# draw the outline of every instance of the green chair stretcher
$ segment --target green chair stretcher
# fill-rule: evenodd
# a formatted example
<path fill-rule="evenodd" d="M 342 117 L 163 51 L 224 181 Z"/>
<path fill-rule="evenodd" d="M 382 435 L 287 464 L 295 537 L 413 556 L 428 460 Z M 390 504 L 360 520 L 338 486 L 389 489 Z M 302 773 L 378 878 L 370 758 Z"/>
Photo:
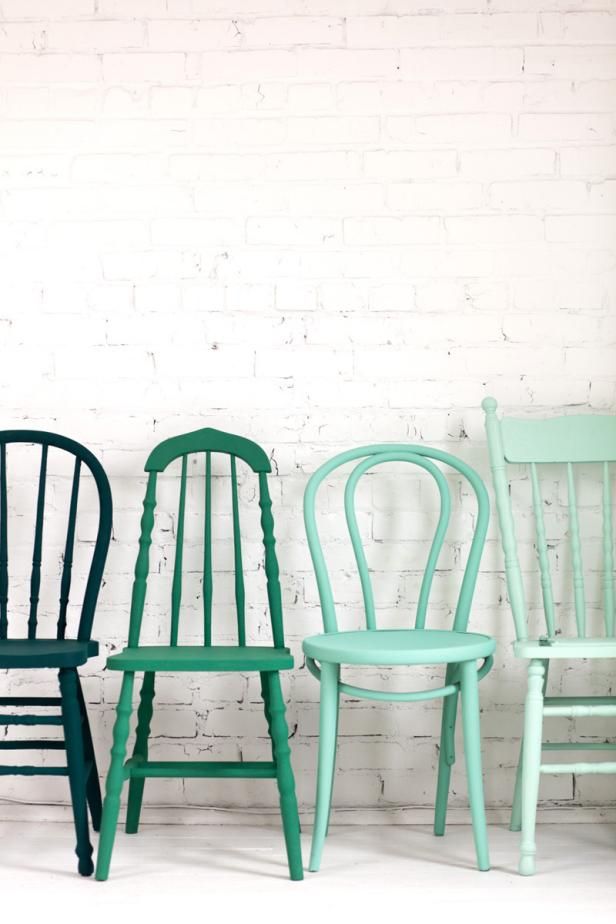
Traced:
<path fill-rule="evenodd" d="M 319 748 L 316 811 L 309 870 L 319 870 L 331 808 L 337 736 L 340 693 L 365 699 L 403 702 L 443 698 L 443 706 L 434 829 L 435 835 L 444 835 L 451 770 L 455 760 L 454 739 L 458 698 L 461 693 L 468 787 L 478 867 L 482 871 L 490 868 L 482 783 L 478 682 L 491 668 L 495 643 L 491 637 L 466 631 L 489 515 L 489 501 L 483 482 L 472 468 L 448 453 L 416 445 L 386 444 L 357 448 L 333 457 L 313 474 L 305 491 L 304 510 L 306 530 L 318 587 L 325 633 L 305 639 L 303 646 L 308 668 L 320 681 Z M 395 630 L 378 629 L 370 575 L 355 513 L 355 493 L 360 477 L 377 466 L 392 462 L 408 462 L 424 470 L 435 480 L 440 496 L 440 513 L 420 589 L 414 628 Z M 339 632 L 332 590 L 317 527 L 316 496 L 324 480 L 339 467 L 352 462 L 358 462 L 347 480 L 344 497 L 345 515 L 361 583 L 366 623 L 366 630 Z M 425 629 L 425 625 L 431 585 L 449 523 L 451 504 L 449 486 L 437 461 L 461 474 L 470 484 L 477 502 L 475 529 L 457 603 L 452 631 Z M 446 664 L 444 685 L 439 688 L 406 693 L 374 691 L 346 683 L 341 678 L 342 666 L 426 666 Z"/>

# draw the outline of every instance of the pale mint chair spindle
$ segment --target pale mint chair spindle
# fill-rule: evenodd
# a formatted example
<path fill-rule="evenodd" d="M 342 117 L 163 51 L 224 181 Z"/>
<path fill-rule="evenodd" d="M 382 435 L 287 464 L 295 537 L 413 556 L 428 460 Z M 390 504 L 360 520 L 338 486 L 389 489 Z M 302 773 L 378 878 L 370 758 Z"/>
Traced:
<path fill-rule="evenodd" d="M 320 467 L 310 478 L 304 497 L 304 516 L 310 550 L 317 581 L 325 633 L 305 639 L 303 646 L 309 671 L 320 680 L 320 715 L 316 810 L 309 870 L 318 871 L 330 816 L 337 740 L 340 693 L 362 699 L 401 702 L 421 701 L 444 698 L 442 718 L 434 828 L 435 835 L 444 835 L 451 771 L 455 759 L 454 740 L 458 698 L 461 693 L 468 789 L 478 866 L 480 870 L 490 869 L 482 782 L 478 682 L 491 668 L 495 643 L 491 637 L 466 631 L 489 518 L 489 502 L 486 488 L 477 473 L 458 458 L 439 450 L 416 445 L 387 444 L 368 446 L 341 453 Z M 355 507 L 355 492 L 360 478 L 374 467 L 393 462 L 408 462 L 427 472 L 435 480 L 440 496 L 440 513 L 420 586 L 414 629 L 377 629 L 376 608 L 366 556 L 360 538 Z M 339 632 L 332 589 L 317 527 L 316 498 L 321 484 L 336 468 L 358 460 L 346 483 L 344 502 L 346 520 L 362 589 L 366 629 Z M 476 500 L 474 532 L 462 578 L 452 630 L 425 629 L 431 587 L 450 520 L 451 502 L 449 485 L 437 462 L 459 473 L 470 484 Z M 429 666 L 446 665 L 444 686 L 411 692 L 375 691 L 343 682 L 340 669 L 344 666 Z"/>
<path fill-rule="evenodd" d="M 573 718 L 616 715 L 616 696 L 546 696 L 547 676 L 550 659 L 616 658 L 616 640 L 614 636 L 614 565 L 610 463 L 616 461 L 616 417 L 596 415 L 563 416 L 546 419 L 498 418 L 496 399 L 488 397 L 483 402 L 490 459 L 504 556 L 507 587 L 515 628 L 514 655 L 528 661 L 528 683 L 525 710 L 523 739 L 517 771 L 510 828 L 522 832 L 519 868 L 521 875 L 532 875 L 535 870 L 535 823 L 541 773 L 559 774 L 616 773 L 616 762 L 542 763 L 542 751 L 583 751 L 616 749 L 616 742 L 543 742 L 543 718 L 558 716 Z M 550 567 L 539 468 L 546 464 L 561 464 L 567 488 L 576 637 L 567 637 L 558 623 L 559 608 L 556 604 Z M 602 481 L 602 582 L 605 637 L 588 637 L 582 549 L 574 467 L 578 463 L 595 463 L 600 466 Z M 528 466 L 530 474 L 530 491 L 535 522 L 537 552 L 546 634 L 537 638 L 529 638 L 526 595 L 519 561 L 507 468 L 508 463 Z"/>

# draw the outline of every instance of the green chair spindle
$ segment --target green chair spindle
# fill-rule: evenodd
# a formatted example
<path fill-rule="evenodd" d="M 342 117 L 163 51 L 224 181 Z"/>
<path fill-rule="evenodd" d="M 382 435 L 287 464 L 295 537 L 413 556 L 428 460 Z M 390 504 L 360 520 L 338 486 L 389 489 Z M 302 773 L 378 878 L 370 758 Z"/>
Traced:
<path fill-rule="evenodd" d="M 43 525 L 45 502 L 46 476 L 48 447 L 44 443 L 42 449 L 37 500 L 35 532 L 30 589 L 30 610 L 28 622 L 28 639 L 36 638 L 38 605 L 39 600 L 41 573 Z"/>
<path fill-rule="evenodd" d="M 535 518 L 537 545 L 537 550 L 540 572 L 542 595 L 548 634 L 553 637 L 555 633 L 555 622 L 553 592 L 543 511 L 541 492 L 536 464 L 532 463 L 530 467 L 532 488 L 532 499 Z"/>
<path fill-rule="evenodd" d="M 204 627 L 204 633 L 205 645 L 210 646 L 212 642 L 212 621 L 213 587 L 212 538 L 212 486 L 211 463 L 211 452 L 206 452 L 205 499 L 205 510 L 204 515 L 205 519 L 204 536 L 204 567 L 202 583 L 203 587 Z"/>
<path fill-rule="evenodd" d="M 100 881 L 108 877 L 124 781 L 129 780 L 126 832 L 134 835 L 138 830 L 146 778 L 230 778 L 277 779 L 290 876 L 295 880 L 303 878 L 298 810 L 279 672 L 293 667 L 293 657 L 284 645 L 280 588 L 267 475 L 272 470 L 267 456 L 257 444 L 238 436 L 208 428 L 166 440 L 151 452 L 144 468 L 149 472 L 132 596 L 128 648 L 108 659 L 107 668 L 123 672 L 123 681 L 117 712 L 105 798 L 96 873 Z M 155 673 L 160 672 L 259 672 L 264 701 L 266 725 L 272 744 L 272 761 L 158 761 L 148 759 L 148 741 L 154 705 Z M 171 611 L 171 645 L 140 645 L 140 636 L 146 599 L 150 547 L 154 522 L 157 477 L 181 456 L 182 466 Z M 238 645 L 212 645 L 213 587 L 212 556 L 212 456 L 213 452 L 231 456 L 233 531 L 238 627 Z M 268 595 L 273 639 L 273 646 L 246 646 L 245 608 L 236 460 L 241 460 L 258 476 Z M 187 461 L 188 454 L 205 454 L 205 493 L 203 577 L 204 634 L 202 645 L 178 645 L 178 633 L 181 613 L 182 551 L 186 499 Z M 133 684 L 136 672 L 145 673 L 137 717 L 136 741 L 132 757 L 126 760 L 126 747 L 130 726 Z"/>
<path fill-rule="evenodd" d="M 238 632 L 238 643 L 241 647 L 246 645 L 245 614 L 245 588 L 244 581 L 240 526 L 236 463 L 235 456 L 230 457 L 232 496 L 233 534 L 234 548 L 235 592 Z"/>

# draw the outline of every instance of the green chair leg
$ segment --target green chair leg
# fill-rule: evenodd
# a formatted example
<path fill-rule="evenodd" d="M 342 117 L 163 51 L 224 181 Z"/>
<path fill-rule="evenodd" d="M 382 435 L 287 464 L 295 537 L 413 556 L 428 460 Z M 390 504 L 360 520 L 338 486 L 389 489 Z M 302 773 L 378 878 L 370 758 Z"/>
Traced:
<path fill-rule="evenodd" d="M 483 871 L 489 870 L 490 866 L 483 788 L 481 757 L 480 716 L 477 671 L 476 662 L 468 661 L 461 664 L 461 691 L 465 757 L 467 770 L 467 782 L 478 868 Z"/>
<path fill-rule="evenodd" d="M 320 697 L 319 748 L 318 762 L 316 807 L 309 870 L 316 873 L 319 869 L 325 838 L 327 834 L 331 805 L 335 764 L 338 703 L 339 664 L 323 662 L 321 666 Z"/>
<path fill-rule="evenodd" d="M 153 711 L 153 703 L 155 691 L 155 672 L 149 671 L 144 674 L 140 695 L 140 701 L 137 714 L 137 720 L 136 739 L 132 757 L 146 761 L 148 756 L 148 742 Z M 139 824 L 145 781 L 145 778 L 131 778 L 129 785 L 129 790 L 125 830 L 127 834 L 137 833 Z"/>
<path fill-rule="evenodd" d="M 134 672 L 126 672 L 123 677 L 121 690 L 116 712 L 117 714 L 113 732 L 113 743 L 111 753 L 111 761 L 107 778 L 96 870 L 96 880 L 105 881 L 108 877 L 120 806 L 120 798 L 125 775 L 124 764 L 132 710 L 132 698 L 134 682 Z"/>
<path fill-rule="evenodd" d="M 299 817 L 293 773 L 290 760 L 290 749 L 288 741 L 288 729 L 285 717 L 285 707 L 278 672 L 267 672 L 267 689 L 271 727 L 271 735 L 277 770 L 277 778 L 283 827 L 291 880 L 303 880 L 303 871 Z"/>
<path fill-rule="evenodd" d="M 96 759 L 85 700 L 78 673 L 76 676 L 78 688 L 78 700 L 81 714 L 85 759 L 88 770 L 86 794 L 92 821 L 93 830 L 99 833 L 102 816 L 102 799 Z"/>
<path fill-rule="evenodd" d="M 522 774 L 522 814 L 521 825 L 522 833 L 520 849 L 519 871 L 521 875 L 529 876 L 534 874 L 536 849 L 535 838 L 536 810 L 539 791 L 543 716 L 543 689 L 545 666 L 541 660 L 531 660 L 528 670 L 528 685 L 525 706 L 524 729 L 524 752 Z"/>
<path fill-rule="evenodd" d="M 434 832 L 435 836 L 444 836 L 446 820 L 451 773 L 451 769 L 455 762 L 455 730 L 457 714 L 458 699 L 459 693 L 455 692 L 444 699 L 442 714 L 436 799 L 435 803 Z M 453 682 L 454 666 L 448 665 L 446 674 L 445 683 L 449 684 Z"/>
<path fill-rule="evenodd" d="M 66 748 L 67 764 L 77 844 L 75 852 L 78 858 L 78 871 L 83 876 L 90 876 L 93 871 L 92 855 L 93 851 L 89 836 L 87 798 L 87 786 L 88 768 L 86 764 L 81 712 L 78 696 L 77 672 L 73 667 L 59 670 L 59 682 L 61 697 L 61 706 Z"/>
<path fill-rule="evenodd" d="M 260 672 L 261 688 L 261 694 L 264 705 L 264 711 L 267 724 L 268 735 L 269 735 L 272 748 L 272 759 L 275 760 L 274 747 L 271 728 L 271 720 L 269 696 L 269 687 L 267 673 L 265 672 Z"/>

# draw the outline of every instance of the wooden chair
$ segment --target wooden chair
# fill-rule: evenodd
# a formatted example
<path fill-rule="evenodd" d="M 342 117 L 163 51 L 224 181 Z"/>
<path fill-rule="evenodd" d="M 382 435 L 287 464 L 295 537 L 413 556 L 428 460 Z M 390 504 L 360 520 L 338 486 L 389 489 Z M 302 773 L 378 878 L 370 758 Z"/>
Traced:
<path fill-rule="evenodd" d="M 60 697 L 0 697 L 0 707 L 60 707 L 60 714 L 14 714 L 0 716 L 0 725 L 62 726 L 65 740 L 0 740 L 0 751 L 25 750 L 66 750 L 66 766 L 0 765 L 0 775 L 51 776 L 68 776 L 70 787 L 77 843 L 78 870 L 81 875 L 88 876 L 93 872 L 92 853 L 88 827 L 88 805 L 94 829 L 99 831 L 101 816 L 101 798 L 95 756 L 86 707 L 77 668 L 98 653 L 98 643 L 90 638 L 111 533 L 112 501 L 108 480 L 100 463 L 90 451 L 75 441 L 53 433 L 34 430 L 0 430 L 0 669 L 16 670 L 49 668 L 59 670 Z M 26 637 L 9 637 L 9 539 L 7 447 L 12 444 L 33 444 L 41 446 L 31 577 L 29 586 L 30 600 Z M 60 584 L 59 614 L 55 627 L 55 638 L 39 637 L 39 606 L 48 460 L 49 448 L 60 450 L 75 457 Z M 96 485 L 99 506 L 98 527 L 76 634 L 67 636 L 67 619 L 71 586 L 78 502 L 82 464 L 90 472 Z"/>
<path fill-rule="evenodd" d="M 128 648 L 108 659 L 107 668 L 123 672 L 107 781 L 96 873 L 96 879 L 107 880 L 119 812 L 121 789 L 126 778 L 130 781 L 125 832 L 137 833 L 145 780 L 152 777 L 207 778 L 275 778 L 278 785 L 282 818 L 291 879 L 303 879 L 299 820 L 279 672 L 293 667 L 293 658 L 284 643 L 281 596 L 267 474 L 272 470 L 264 450 L 249 440 L 213 429 L 207 428 L 166 440 L 153 450 L 144 466 L 148 474 L 131 606 Z M 272 742 L 272 762 L 245 762 L 155 761 L 147 759 L 156 672 L 259 672 L 266 722 Z M 158 474 L 181 457 L 181 473 L 171 600 L 169 645 L 143 646 L 139 642 L 146 592 Z M 246 645 L 245 600 L 236 469 L 237 458 L 247 464 L 258 477 L 268 599 L 273 635 L 273 647 Z M 213 574 L 212 569 L 212 453 L 228 454 L 230 461 L 238 646 L 212 645 Z M 178 645 L 182 583 L 183 551 L 188 455 L 196 453 L 205 454 L 205 515 L 203 572 L 202 576 L 204 644 L 197 646 Z M 144 672 L 133 757 L 124 762 L 131 715 L 135 672 Z"/>
<path fill-rule="evenodd" d="M 318 871 L 329 821 L 333 784 L 340 692 L 363 699 L 402 702 L 444 698 L 434 826 L 435 835 L 444 835 L 451 769 L 455 761 L 454 738 L 458 697 L 461 692 L 468 786 L 478 866 L 482 870 L 489 870 L 489 860 L 481 765 L 478 682 L 491 668 L 495 643 L 490 637 L 466 632 L 489 516 L 489 502 L 485 486 L 474 470 L 450 454 L 421 446 L 400 444 L 371 445 L 341 453 L 322 465 L 310 478 L 304 498 L 305 527 L 317 581 L 325 633 L 304 640 L 307 668 L 320 680 L 320 713 L 317 793 L 310 870 Z M 440 513 L 420 589 L 414 628 L 395 630 L 378 629 L 370 575 L 359 532 L 355 506 L 355 491 L 360 478 L 373 467 L 392 462 L 408 462 L 427 472 L 435 480 L 440 496 Z M 358 631 L 339 631 L 331 585 L 317 528 L 316 495 L 323 482 L 338 467 L 360 459 L 346 482 L 344 498 L 345 515 L 362 589 L 366 628 Z M 441 469 L 435 462 L 443 463 L 468 480 L 478 504 L 473 537 L 461 585 L 451 631 L 425 628 L 432 582 L 449 523 L 451 504 L 449 487 Z M 341 665 L 374 666 L 389 665 L 429 666 L 439 664 L 446 665 L 444 686 L 415 692 L 378 692 L 341 681 Z M 484 660 L 478 671 L 477 659 Z"/>
<path fill-rule="evenodd" d="M 616 715 L 616 696 L 546 696 L 548 669 L 551 659 L 616 658 L 614 603 L 614 570 L 610 463 L 616 460 L 616 417 L 595 415 L 557 417 L 543 420 L 531 419 L 498 418 L 496 399 L 489 397 L 483 401 L 489 450 L 505 564 L 507 587 L 515 625 L 514 655 L 528 661 L 528 685 L 525 707 L 524 732 L 517 772 L 510 829 L 522 831 L 519 870 L 522 875 L 532 875 L 535 870 L 535 826 L 540 774 L 616 773 L 616 762 L 588 763 L 542 763 L 542 751 L 593 750 L 616 749 L 616 745 L 605 742 L 543 742 L 543 717 L 563 716 L 571 718 Z M 599 466 L 602 479 L 603 528 L 602 532 L 604 637 L 587 637 L 584 579 L 574 468 L 575 463 L 594 463 Z M 567 487 L 576 638 L 562 634 L 563 611 L 554 594 L 539 472 L 539 467 L 546 464 L 561 466 Z M 537 638 L 529 637 L 528 608 L 519 560 L 506 467 L 507 463 L 528 466 L 530 473 L 530 490 L 535 521 L 536 542 L 546 634 Z"/>

